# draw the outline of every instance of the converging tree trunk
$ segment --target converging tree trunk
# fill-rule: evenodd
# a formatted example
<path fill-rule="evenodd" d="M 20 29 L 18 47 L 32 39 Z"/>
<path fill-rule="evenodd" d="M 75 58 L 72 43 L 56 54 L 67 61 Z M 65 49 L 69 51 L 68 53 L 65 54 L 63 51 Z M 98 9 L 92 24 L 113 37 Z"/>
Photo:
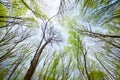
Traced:
<path fill-rule="evenodd" d="M 31 79 L 33 74 L 34 74 L 36 68 L 39 60 L 39 58 L 42 52 L 46 46 L 50 41 L 50 40 L 46 42 L 38 51 L 38 53 L 37 51 L 34 57 L 31 62 L 30 66 L 24 78 L 24 80 L 30 80 Z"/>
<path fill-rule="evenodd" d="M 30 80 L 31 79 L 33 74 L 34 74 L 36 68 L 40 57 L 43 51 L 47 45 L 47 44 L 51 43 L 55 43 L 63 41 L 62 40 L 60 33 L 55 30 L 52 26 L 50 27 L 51 26 L 47 27 L 48 26 L 46 22 L 45 27 L 43 30 L 43 36 L 41 40 L 38 48 L 35 54 L 33 59 L 32 60 L 29 68 L 24 78 L 24 80 Z M 42 40 L 45 40 L 45 42 L 42 46 L 42 44 L 44 41 Z"/>

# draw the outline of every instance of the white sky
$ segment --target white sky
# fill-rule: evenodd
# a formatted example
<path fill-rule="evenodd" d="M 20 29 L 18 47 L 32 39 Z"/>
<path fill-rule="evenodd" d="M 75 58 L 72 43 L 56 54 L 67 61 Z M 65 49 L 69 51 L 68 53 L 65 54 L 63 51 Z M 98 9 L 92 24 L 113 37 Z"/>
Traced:
<path fill-rule="evenodd" d="M 38 0 L 41 1 L 41 5 L 44 5 L 42 7 L 47 16 L 51 17 L 56 14 L 57 14 L 57 12 L 59 8 L 60 0 L 53 0 L 55 1 L 51 0 Z"/>

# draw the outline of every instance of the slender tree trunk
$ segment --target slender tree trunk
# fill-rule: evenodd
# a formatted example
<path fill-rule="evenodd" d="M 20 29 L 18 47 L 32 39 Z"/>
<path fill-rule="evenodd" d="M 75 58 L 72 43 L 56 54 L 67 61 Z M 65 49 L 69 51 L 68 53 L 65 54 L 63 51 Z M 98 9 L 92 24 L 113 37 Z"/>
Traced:
<path fill-rule="evenodd" d="M 39 59 L 40 56 L 43 50 L 50 41 L 47 41 L 36 53 L 34 56 L 34 57 L 31 62 L 30 66 L 24 78 L 24 80 L 31 80 L 32 76 L 34 73 L 38 63 Z"/>
<path fill-rule="evenodd" d="M 21 61 L 17 63 L 10 74 L 6 80 L 10 80 L 10 79 L 15 71 L 18 67 L 22 61 L 21 59 Z"/>
<path fill-rule="evenodd" d="M 87 78 L 87 80 L 90 80 L 87 67 L 87 60 L 86 59 L 87 51 L 85 51 L 84 55 L 83 53 L 84 63 L 84 67 Z"/>

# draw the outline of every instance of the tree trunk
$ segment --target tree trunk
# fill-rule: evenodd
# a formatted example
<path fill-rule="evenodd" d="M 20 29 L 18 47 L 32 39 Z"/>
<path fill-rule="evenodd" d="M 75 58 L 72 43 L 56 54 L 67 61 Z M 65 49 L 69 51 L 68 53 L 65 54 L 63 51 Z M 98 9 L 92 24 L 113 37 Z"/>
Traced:
<path fill-rule="evenodd" d="M 22 61 L 22 60 L 18 62 L 14 67 L 12 71 L 6 80 L 10 80 L 10 79 L 15 71 L 18 67 Z"/>
<path fill-rule="evenodd" d="M 36 55 L 35 53 L 34 57 L 31 62 L 30 66 L 24 78 L 24 80 L 31 80 L 32 76 L 34 73 L 38 63 L 39 59 L 40 56 L 43 50 L 49 42 L 46 42 L 38 51 L 37 53 L 36 51 Z"/>

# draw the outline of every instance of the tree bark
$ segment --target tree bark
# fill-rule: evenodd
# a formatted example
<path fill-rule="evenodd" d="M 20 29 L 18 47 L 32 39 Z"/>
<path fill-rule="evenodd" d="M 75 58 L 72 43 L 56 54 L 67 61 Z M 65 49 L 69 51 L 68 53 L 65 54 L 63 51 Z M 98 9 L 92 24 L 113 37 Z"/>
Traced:
<path fill-rule="evenodd" d="M 32 76 L 34 73 L 38 63 L 39 59 L 40 56 L 42 52 L 46 46 L 50 41 L 47 41 L 36 53 L 34 56 L 34 57 L 31 62 L 30 66 L 24 78 L 24 80 L 31 80 Z"/>

